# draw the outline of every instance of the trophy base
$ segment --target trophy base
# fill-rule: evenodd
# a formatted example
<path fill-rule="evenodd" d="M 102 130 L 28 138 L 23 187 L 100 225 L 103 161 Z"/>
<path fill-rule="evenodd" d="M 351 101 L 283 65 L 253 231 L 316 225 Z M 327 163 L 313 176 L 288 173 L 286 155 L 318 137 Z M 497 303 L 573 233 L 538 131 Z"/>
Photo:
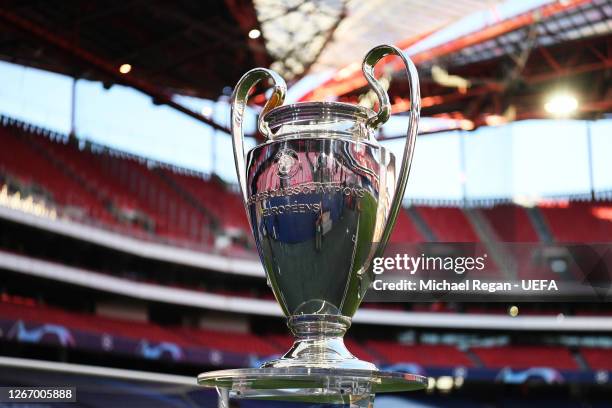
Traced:
<path fill-rule="evenodd" d="M 306 314 L 289 317 L 288 324 L 296 339 L 291 349 L 280 358 L 267 362 L 259 368 L 221 370 L 201 374 L 197 377 L 199 385 L 216 388 L 220 395 L 236 398 L 262 399 L 320 403 L 347 403 L 354 407 L 371 407 L 376 393 L 412 391 L 425 388 L 428 381 L 426 377 L 404 373 L 379 371 L 374 364 L 358 359 L 349 352 L 344 343 L 343 336 L 350 323 L 350 319 L 340 315 L 324 315 Z"/>
<path fill-rule="evenodd" d="M 205 387 L 215 388 L 219 391 L 227 390 L 231 398 L 259 399 L 319 403 L 345 403 L 355 407 L 371 407 L 375 393 L 412 391 L 424 389 L 427 385 L 427 378 L 422 376 L 396 372 L 388 372 L 373 370 L 334 368 L 289 367 L 287 368 L 261 368 L 221 370 L 204 373 L 198 376 L 198 384 Z"/>

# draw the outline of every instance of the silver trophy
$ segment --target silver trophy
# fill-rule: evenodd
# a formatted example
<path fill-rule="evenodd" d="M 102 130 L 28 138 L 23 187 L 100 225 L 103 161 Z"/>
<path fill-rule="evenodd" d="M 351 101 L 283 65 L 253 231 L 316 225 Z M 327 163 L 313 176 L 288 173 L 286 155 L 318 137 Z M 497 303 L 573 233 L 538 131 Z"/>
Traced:
<path fill-rule="evenodd" d="M 380 371 L 374 364 L 356 359 L 345 346 L 343 337 L 372 280 L 371 260 L 382 253 L 391 234 L 403 197 L 413 154 L 420 109 L 420 95 L 417 71 L 412 62 L 397 47 L 382 45 L 371 50 L 363 61 L 363 73 L 379 100 L 379 112 L 360 106 L 333 102 L 300 103 L 282 107 L 286 91 L 285 81 L 271 70 L 260 68 L 252 69 L 239 80 L 232 97 L 232 128 L 236 170 L 250 224 L 267 277 L 267 281 L 287 318 L 287 323 L 295 338 L 294 344 L 284 356 L 266 363 L 261 368 L 225 370 L 205 373 L 198 377 L 199 384 L 229 391 L 229 396 L 334 403 L 349 403 L 354 406 L 370 407 L 375 393 L 422 389 L 427 379 L 417 375 Z M 409 80 L 411 105 L 407 138 L 402 161 L 397 172 L 395 156 L 376 141 L 374 132 L 390 118 L 391 106 L 386 92 L 374 76 L 374 66 L 386 55 L 398 55 L 405 64 Z M 245 154 L 243 124 L 249 91 L 262 80 L 270 80 L 273 84 L 271 96 L 259 117 L 258 128 L 267 141 Z"/>

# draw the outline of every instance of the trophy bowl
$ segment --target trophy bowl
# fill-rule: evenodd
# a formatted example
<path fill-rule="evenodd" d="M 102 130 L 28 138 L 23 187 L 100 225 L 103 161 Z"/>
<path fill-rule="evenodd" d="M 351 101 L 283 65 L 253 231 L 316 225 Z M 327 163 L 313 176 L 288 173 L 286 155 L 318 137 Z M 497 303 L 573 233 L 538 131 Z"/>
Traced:
<path fill-rule="evenodd" d="M 295 338 L 294 346 L 280 358 L 267 362 L 259 369 L 224 370 L 201 374 L 198 378 L 199 384 L 229 389 L 233 396 L 321 402 L 345 402 L 366 406 L 371 403 L 374 393 L 418 389 L 425 387 L 426 379 L 416 375 L 382 372 L 372 363 L 358 359 L 344 346 L 343 337 L 372 280 L 371 262 L 374 257 L 381 255 L 392 231 L 402 201 L 410 167 L 418 123 L 420 98 L 416 68 L 397 47 L 382 45 L 371 50 L 364 59 L 363 73 L 379 99 L 379 112 L 360 106 L 334 102 L 314 102 L 282 106 L 286 89 L 284 81 L 272 71 L 260 68 L 249 71 L 237 84 L 232 99 L 232 128 L 236 168 L 246 210 L 268 283 L 287 318 L 287 324 Z M 389 119 L 391 109 L 387 94 L 374 76 L 374 67 L 381 58 L 392 54 L 400 57 L 406 66 L 410 84 L 411 107 L 406 145 L 401 163 L 396 162 L 395 156 L 375 140 L 375 130 Z M 245 154 L 243 144 L 243 117 L 249 92 L 262 79 L 273 80 L 273 91 L 259 118 L 258 127 L 267 140 Z"/>

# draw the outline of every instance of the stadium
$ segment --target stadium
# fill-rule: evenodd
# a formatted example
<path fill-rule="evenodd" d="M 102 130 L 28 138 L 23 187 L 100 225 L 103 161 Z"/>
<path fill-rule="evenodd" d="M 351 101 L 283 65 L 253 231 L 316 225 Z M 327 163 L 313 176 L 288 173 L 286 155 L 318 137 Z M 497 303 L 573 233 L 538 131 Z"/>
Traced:
<path fill-rule="evenodd" d="M 519 297 L 501 290 L 480 296 L 377 295 L 371 288 L 345 337 L 346 347 L 357 357 L 384 369 L 427 376 L 426 390 L 377 396 L 375 407 L 612 407 L 612 63 L 612 4 L 607 0 L 448 0 L 388 2 L 373 0 L 297 1 L 266 0 L 38 1 L 0 2 L 0 383 L 0 387 L 74 387 L 77 403 L 47 403 L 43 406 L 124 407 L 306 407 L 314 404 L 233 399 L 196 385 L 196 377 L 204 371 L 258 366 L 285 353 L 294 342 L 261 263 L 235 174 L 230 127 L 230 94 L 241 76 L 255 66 L 276 70 L 290 85 L 286 103 L 333 101 L 374 107 L 376 102 L 361 71 L 361 60 L 368 50 L 381 43 L 394 44 L 414 61 L 421 81 L 421 117 L 412 170 L 388 249 L 426 258 L 488 254 L 474 278 L 516 281 L 562 282 L 564 290 Z M 375 70 L 391 96 L 393 118 L 378 131 L 379 142 L 401 157 L 411 105 L 408 80 L 394 58 L 387 58 Z M 264 141 L 255 124 L 270 94 L 262 84 L 251 96 L 246 123 L 248 148 Z M 333 214 L 321 221 L 323 239 Z M 28 405 L 0 400 L 0 408 Z"/>

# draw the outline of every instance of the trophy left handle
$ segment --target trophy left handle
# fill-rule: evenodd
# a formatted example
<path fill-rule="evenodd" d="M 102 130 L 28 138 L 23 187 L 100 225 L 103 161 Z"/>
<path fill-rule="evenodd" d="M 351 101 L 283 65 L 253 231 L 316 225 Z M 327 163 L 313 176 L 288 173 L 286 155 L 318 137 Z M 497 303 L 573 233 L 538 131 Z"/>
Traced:
<path fill-rule="evenodd" d="M 379 110 L 376 116 L 372 117 L 368 125 L 372 128 L 376 129 L 388 120 L 391 114 L 391 105 L 386 91 L 377 80 L 374 75 L 374 67 L 381 59 L 389 55 L 394 55 L 400 57 L 405 67 L 409 82 L 409 93 L 411 106 L 409 112 L 409 117 L 407 133 L 403 156 L 399 172 L 397 175 L 395 193 L 391 203 L 387 223 L 381 237 L 377 252 L 382 253 L 391 235 L 398 214 L 401 208 L 412 160 L 417 133 L 421 105 L 419 81 L 417 69 L 413 63 L 399 48 L 389 45 L 380 45 L 370 50 L 364 59 L 362 69 L 365 77 L 379 99 Z"/>
<path fill-rule="evenodd" d="M 262 80 L 267 79 L 272 81 L 272 93 L 259 116 L 258 123 L 258 128 L 260 132 L 266 139 L 272 137 L 266 123 L 263 119 L 266 113 L 272 109 L 283 104 L 287 89 L 285 82 L 276 72 L 263 68 L 255 68 L 244 74 L 237 84 L 233 92 L 231 100 L 231 127 L 235 165 L 237 176 L 245 206 L 247 202 L 247 185 L 246 162 L 244 143 L 244 116 L 250 91 Z"/>

